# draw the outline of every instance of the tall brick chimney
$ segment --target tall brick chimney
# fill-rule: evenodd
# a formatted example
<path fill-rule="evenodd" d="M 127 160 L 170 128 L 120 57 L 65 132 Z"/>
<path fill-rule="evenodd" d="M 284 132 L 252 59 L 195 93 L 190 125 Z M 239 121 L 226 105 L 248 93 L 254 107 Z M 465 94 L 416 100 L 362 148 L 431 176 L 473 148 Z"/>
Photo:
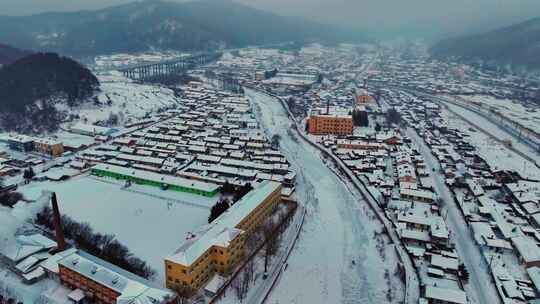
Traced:
<path fill-rule="evenodd" d="M 326 112 L 327 116 L 328 115 L 330 114 L 329 109 L 330 111 L 330 101 L 331 100 L 327 99 Z"/>
<path fill-rule="evenodd" d="M 51 201 L 53 213 L 53 221 L 55 232 L 56 239 L 57 243 L 57 250 L 55 251 L 59 252 L 64 251 L 66 248 L 66 244 L 62 227 L 61 222 L 61 218 L 59 209 L 57 201 L 56 193 L 54 192 L 53 192 L 51 197 Z"/>

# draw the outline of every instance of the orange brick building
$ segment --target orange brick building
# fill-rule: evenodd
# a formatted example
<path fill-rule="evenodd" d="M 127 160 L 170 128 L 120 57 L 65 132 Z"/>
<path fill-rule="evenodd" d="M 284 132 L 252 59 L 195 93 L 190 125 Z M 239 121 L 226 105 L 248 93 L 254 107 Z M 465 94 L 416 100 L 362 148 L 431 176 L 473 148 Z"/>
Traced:
<path fill-rule="evenodd" d="M 353 123 L 352 116 L 348 115 L 347 116 L 331 115 L 311 115 L 308 120 L 308 133 L 316 135 L 349 135 L 353 134 Z"/>
<path fill-rule="evenodd" d="M 357 89 L 356 92 L 356 101 L 358 105 L 362 105 L 372 103 L 374 100 L 372 96 L 371 97 L 367 90 L 363 89 Z"/>
<path fill-rule="evenodd" d="M 144 279 L 117 267 L 109 263 L 91 255 L 81 251 L 77 251 L 59 260 L 58 265 L 58 272 L 61 284 L 83 295 L 78 301 L 86 303 L 107 304 L 114 304 L 128 300 L 132 303 L 137 303 L 146 299 L 151 299 L 154 304 L 171 304 L 176 302 L 176 295 L 170 290 L 152 286 L 152 283 Z"/>
<path fill-rule="evenodd" d="M 66 267 L 62 265 L 59 265 L 59 272 L 61 281 L 63 285 L 71 289 L 79 289 L 87 292 L 92 294 L 92 299 L 97 303 L 111 304 L 115 304 L 117 298 L 121 295 L 118 292 L 84 276 L 81 274 Z"/>
<path fill-rule="evenodd" d="M 367 95 L 359 95 L 355 97 L 358 104 L 365 104 L 370 103 L 374 100 L 373 99 L 371 96 Z"/>

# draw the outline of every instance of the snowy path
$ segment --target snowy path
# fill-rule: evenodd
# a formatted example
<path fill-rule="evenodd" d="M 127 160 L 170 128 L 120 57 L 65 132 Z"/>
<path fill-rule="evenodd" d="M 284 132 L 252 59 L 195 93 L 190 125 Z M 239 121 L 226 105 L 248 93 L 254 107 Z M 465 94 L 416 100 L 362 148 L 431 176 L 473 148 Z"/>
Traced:
<path fill-rule="evenodd" d="M 374 241 L 371 237 L 375 231 L 380 230 L 380 224 L 368 216 L 367 207 L 361 208 L 362 204 L 350 193 L 345 185 L 324 165 L 317 150 L 299 139 L 291 128 L 291 123 L 280 103 L 268 96 L 248 90 L 248 94 L 252 99 L 265 129 L 270 135 L 277 134 L 281 135 L 281 148 L 294 169 L 299 172 L 296 191 L 299 201 L 305 204 L 307 215 L 305 227 L 296 246 L 289 259 L 289 266 L 278 282 L 267 303 L 374 303 L 389 302 L 386 298 L 387 285 L 384 278 L 384 273 L 387 268 L 393 274 L 395 262 L 384 261 L 377 252 Z M 355 267 L 351 263 L 352 259 L 356 261 Z M 401 297 L 395 297 L 394 301 L 401 300 Z"/>
<path fill-rule="evenodd" d="M 413 129 L 407 128 L 406 133 L 418 146 L 420 152 L 424 158 L 428 167 L 432 172 L 433 184 L 436 192 L 444 201 L 445 210 L 447 211 L 445 221 L 450 230 L 451 238 L 455 244 L 460 258 L 464 263 L 470 274 L 469 282 L 465 287 L 468 296 L 473 303 L 491 304 L 500 303 L 497 290 L 493 283 L 486 263 L 470 232 L 469 228 L 458 207 L 451 192 L 445 183 L 444 176 L 439 172 L 440 166 L 438 160 L 434 157 L 429 148 Z"/>

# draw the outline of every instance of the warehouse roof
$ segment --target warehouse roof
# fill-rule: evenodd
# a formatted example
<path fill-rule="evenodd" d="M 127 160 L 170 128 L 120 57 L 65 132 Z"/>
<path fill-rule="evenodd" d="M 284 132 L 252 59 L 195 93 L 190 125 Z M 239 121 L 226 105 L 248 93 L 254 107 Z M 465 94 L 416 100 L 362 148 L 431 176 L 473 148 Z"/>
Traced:
<path fill-rule="evenodd" d="M 166 175 L 152 172 L 148 171 L 122 167 L 108 164 L 98 164 L 92 169 L 105 171 L 109 172 L 141 179 L 163 183 L 168 185 L 175 186 L 183 187 L 206 192 L 213 192 L 218 191 L 219 185 L 205 182 L 197 181 L 179 177 Z"/>
<path fill-rule="evenodd" d="M 425 295 L 426 298 L 436 300 L 444 301 L 450 303 L 463 304 L 467 303 L 467 300 L 465 292 L 458 290 L 443 288 L 432 286 L 426 286 Z"/>

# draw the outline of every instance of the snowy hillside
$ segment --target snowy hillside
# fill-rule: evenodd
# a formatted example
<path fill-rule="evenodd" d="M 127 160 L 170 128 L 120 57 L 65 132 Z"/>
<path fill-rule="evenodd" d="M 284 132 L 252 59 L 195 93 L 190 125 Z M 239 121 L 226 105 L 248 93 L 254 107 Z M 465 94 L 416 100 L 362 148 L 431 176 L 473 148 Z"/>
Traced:
<path fill-rule="evenodd" d="M 81 122 L 92 124 L 101 121 L 106 121 L 110 118 L 111 114 L 117 115 L 119 126 L 137 120 L 151 114 L 178 104 L 180 99 L 175 96 L 173 90 L 155 85 L 138 84 L 127 78 L 123 77 L 121 73 L 116 71 L 99 74 L 97 76 L 101 84 L 101 92 L 96 96 L 99 103 L 87 103 L 79 107 L 68 110 L 70 114 L 78 115 L 80 119 L 76 119 L 72 122 L 82 121 Z"/>

